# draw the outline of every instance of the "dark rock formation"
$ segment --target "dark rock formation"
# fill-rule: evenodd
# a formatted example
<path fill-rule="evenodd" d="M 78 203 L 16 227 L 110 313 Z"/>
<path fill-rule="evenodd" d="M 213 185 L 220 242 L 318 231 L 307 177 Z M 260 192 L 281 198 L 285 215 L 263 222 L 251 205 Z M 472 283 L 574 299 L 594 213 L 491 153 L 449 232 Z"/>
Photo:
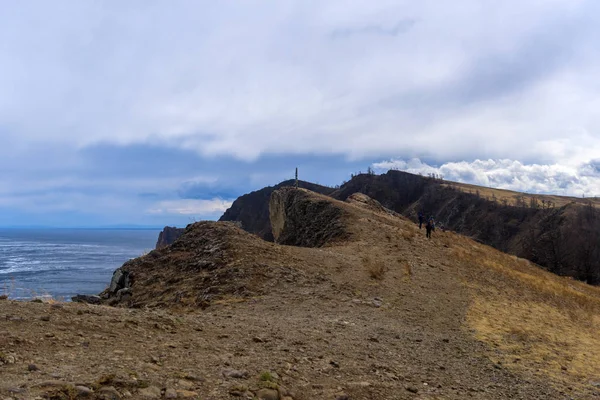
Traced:
<path fill-rule="evenodd" d="M 303 189 L 286 187 L 275 191 L 271 194 L 270 205 L 270 220 L 274 237 L 276 243 L 290 245 L 306 247 L 320 247 L 337 239 L 347 237 L 343 222 L 343 212 L 341 208 L 334 205 L 331 200 L 325 199 L 318 201 L 314 195 Z"/>
<path fill-rule="evenodd" d="M 97 305 L 101 304 L 102 300 L 100 296 L 92 295 L 81 295 L 77 295 L 72 297 L 71 300 L 74 302 L 86 303 L 91 304 Z"/>
<path fill-rule="evenodd" d="M 160 232 L 158 240 L 155 248 L 158 249 L 170 245 L 182 235 L 185 230 L 184 228 L 169 227 L 167 226 Z"/>
<path fill-rule="evenodd" d="M 274 245 L 244 231 L 233 223 L 204 221 L 188 225 L 182 236 L 171 245 L 155 250 L 141 257 L 130 260 L 114 272 L 110 285 L 101 295 L 105 304 L 135 307 L 150 306 L 182 306 L 205 307 L 212 301 L 224 295 L 242 297 L 255 294 L 264 279 L 264 257 L 270 253 Z M 261 278 L 253 280 L 254 274 L 259 274 Z"/>
<path fill-rule="evenodd" d="M 253 233 L 268 241 L 274 240 L 271 228 L 269 216 L 269 203 L 271 195 L 274 191 L 283 187 L 294 185 L 294 180 L 288 180 L 277 185 L 264 188 L 239 197 L 218 221 L 236 221 L 240 223 L 242 228 L 248 232 Z M 317 193 L 328 195 L 332 193 L 335 189 L 303 181 L 299 181 L 299 187 L 307 189 Z"/>
<path fill-rule="evenodd" d="M 108 296 L 116 295 L 119 291 L 123 289 L 130 288 L 131 283 L 130 278 L 130 274 L 128 270 L 123 268 L 119 268 L 114 271 L 109 287 L 107 291 Z"/>

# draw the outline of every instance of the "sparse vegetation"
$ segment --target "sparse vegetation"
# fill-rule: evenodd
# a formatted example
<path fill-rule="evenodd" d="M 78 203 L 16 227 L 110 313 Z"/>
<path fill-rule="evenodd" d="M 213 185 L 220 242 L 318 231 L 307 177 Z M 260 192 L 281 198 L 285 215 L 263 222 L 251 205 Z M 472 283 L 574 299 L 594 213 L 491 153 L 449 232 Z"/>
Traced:
<path fill-rule="evenodd" d="M 386 266 L 383 262 L 373 259 L 369 257 L 364 257 L 363 262 L 368 273 L 371 279 L 379 280 L 383 280 L 388 268 Z"/>
<path fill-rule="evenodd" d="M 414 239 L 414 234 L 412 231 L 408 230 L 402 230 L 402 232 L 401 234 L 405 241 L 412 242 Z"/>
<path fill-rule="evenodd" d="M 411 279 L 413 274 L 411 265 L 408 261 L 404 260 L 400 260 L 400 264 L 404 267 L 403 268 L 404 277 L 409 280 Z"/>
<path fill-rule="evenodd" d="M 267 382 L 274 382 L 275 380 L 272 373 L 269 371 L 263 371 L 260 375 L 259 379 L 262 381 Z"/>

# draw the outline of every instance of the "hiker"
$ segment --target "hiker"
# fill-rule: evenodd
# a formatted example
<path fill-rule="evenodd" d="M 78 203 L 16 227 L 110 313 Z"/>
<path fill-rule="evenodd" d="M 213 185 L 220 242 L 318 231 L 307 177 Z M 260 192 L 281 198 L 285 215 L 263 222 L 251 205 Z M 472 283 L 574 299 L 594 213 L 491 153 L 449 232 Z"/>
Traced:
<path fill-rule="evenodd" d="M 418 213 L 419 229 L 422 229 L 422 224 L 424 220 L 424 216 L 422 212 L 420 212 Z"/>
<path fill-rule="evenodd" d="M 442 232 L 446 232 L 446 228 L 444 224 L 440 222 L 439 221 L 438 225 Z"/>
<path fill-rule="evenodd" d="M 432 217 L 430 217 L 427 222 L 426 227 L 426 237 L 429 239 L 431 239 L 431 234 L 435 229 L 435 225 L 434 221 Z"/>

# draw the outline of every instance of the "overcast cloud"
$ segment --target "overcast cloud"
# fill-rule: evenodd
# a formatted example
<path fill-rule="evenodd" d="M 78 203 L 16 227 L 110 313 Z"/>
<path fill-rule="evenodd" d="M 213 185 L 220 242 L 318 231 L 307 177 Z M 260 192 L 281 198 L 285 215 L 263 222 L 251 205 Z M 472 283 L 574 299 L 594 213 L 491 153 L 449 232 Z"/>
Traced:
<path fill-rule="evenodd" d="M 574 194 L 598 192 L 597 175 L 584 175 L 600 156 L 600 53 L 596 42 L 600 34 L 600 3 L 576 0 L 463 0 L 455 2 L 423 1 L 177 1 L 39 1 L 3 2 L 0 17 L 0 158 L 0 224 L 62 221 L 58 216 L 73 215 L 68 224 L 108 221 L 158 224 L 183 222 L 191 211 L 213 219 L 227 203 L 245 191 L 290 177 L 296 162 L 302 164 L 305 178 L 335 185 L 361 165 L 364 169 L 374 161 L 421 159 L 458 175 L 471 173 L 477 182 L 523 190 Z"/>
<path fill-rule="evenodd" d="M 406 160 L 392 160 L 372 164 L 376 172 L 384 172 L 390 170 L 400 170 L 416 174 L 427 176 L 431 174 L 441 175 L 445 180 L 531 193 L 542 194 L 552 193 L 562 195 L 581 197 L 595 197 L 600 196 L 600 160 L 593 161 L 576 167 L 556 164 L 524 164 L 518 161 L 506 159 L 496 160 L 476 160 L 472 162 L 448 162 L 437 167 L 429 165 L 418 159 Z"/>

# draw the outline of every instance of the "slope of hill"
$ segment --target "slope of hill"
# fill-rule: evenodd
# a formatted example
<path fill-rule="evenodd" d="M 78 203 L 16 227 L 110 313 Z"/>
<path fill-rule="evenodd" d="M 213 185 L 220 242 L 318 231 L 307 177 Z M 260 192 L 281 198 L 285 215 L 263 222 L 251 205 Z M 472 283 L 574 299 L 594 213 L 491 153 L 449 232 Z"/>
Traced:
<path fill-rule="evenodd" d="M 595 199 L 580 199 L 567 197 L 525 194 L 437 180 L 397 171 L 391 171 L 382 175 L 358 175 L 330 196 L 343 200 L 353 193 L 361 192 L 381 202 L 384 206 L 401 213 L 415 220 L 419 211 L 435 216 L 436 220 L 447 228 L 466 235 L 503 251 L 526 258 L 560 275 L 568 275 L 593 284 L 600 283 L 600 232 L 600 203 Z"/>
<path fill-rule="evenodd" d="M 280 188 L 294 185 L 295 180 L 287 180 L 276 185 L 267 187 L 244 195 L 235 200 L 231 207 L 222 216 L 218 221 L 232 221 L 241 223 L 241 227 L 248 232 L 256 234 L 268 241 L 273 241 L 273 237 L 269 220 L 269 200 L 272 192 Z M 321 194 L 331 194 L 335 189 L 303 181 L 298 181 L 299 187 Z"/>
<path fill-rule="evenodd" d="M 349 196 L 349 202 L 342 202 L 304 190 L 281 189 L 270 198 L 271 216 L 278 241 L 287 242 L 292 235 L 303 248 L 266 242 L 227 222 L 204 222 L 191 225 L 172 246 L 154 251 L 120 268 L 127 276 L 128 296 L 112 296 L 107 300 L 127 307 L 119 308 L 81 304 L 41 304 L 0 301 L 3 314 L 0 339 L 0 395 L 10 398 L 171 398 L 293 400 L 324 399 L 594 399 L 600 395 L 600 289 L 545 272 L 528 261 L 507 255 L 452 232 L 436 232 L 430 241 L 411 221 L 385 209 L 365 196 Z M 324 215 L 335 223 L 321 224 Z"/>
<path fill-rule="evenodd" d="M 595 285 L 600 283 L 600 226 L 600 202 L 596 199 L 580 199 L 567 197 L 526 194 L 438 180 L 399 171 L 390 171 L 383 175 L 361 174 L 356 176 L 337 190 L 321 192 L 337 199 L 345 200 L 354 193 L 362 193 L 378 201 L 385 207 L 409 217 L 415 222 L 419 210 L 431 215 L 445 227 L 503 251 L 528 259 L 560 275 L 568 275 Z M 261 191 L 242 196 L 237 207 L 246 210 L 242 225 L 248 231 L 268 240 L 273 240 L 267 211 L 268 193 L 272 192 L 274 188 L 266 188 Z M 242 221 L 240 212 L 232 213 L 228 212 L 221 219 L 233 221 Z"/>

